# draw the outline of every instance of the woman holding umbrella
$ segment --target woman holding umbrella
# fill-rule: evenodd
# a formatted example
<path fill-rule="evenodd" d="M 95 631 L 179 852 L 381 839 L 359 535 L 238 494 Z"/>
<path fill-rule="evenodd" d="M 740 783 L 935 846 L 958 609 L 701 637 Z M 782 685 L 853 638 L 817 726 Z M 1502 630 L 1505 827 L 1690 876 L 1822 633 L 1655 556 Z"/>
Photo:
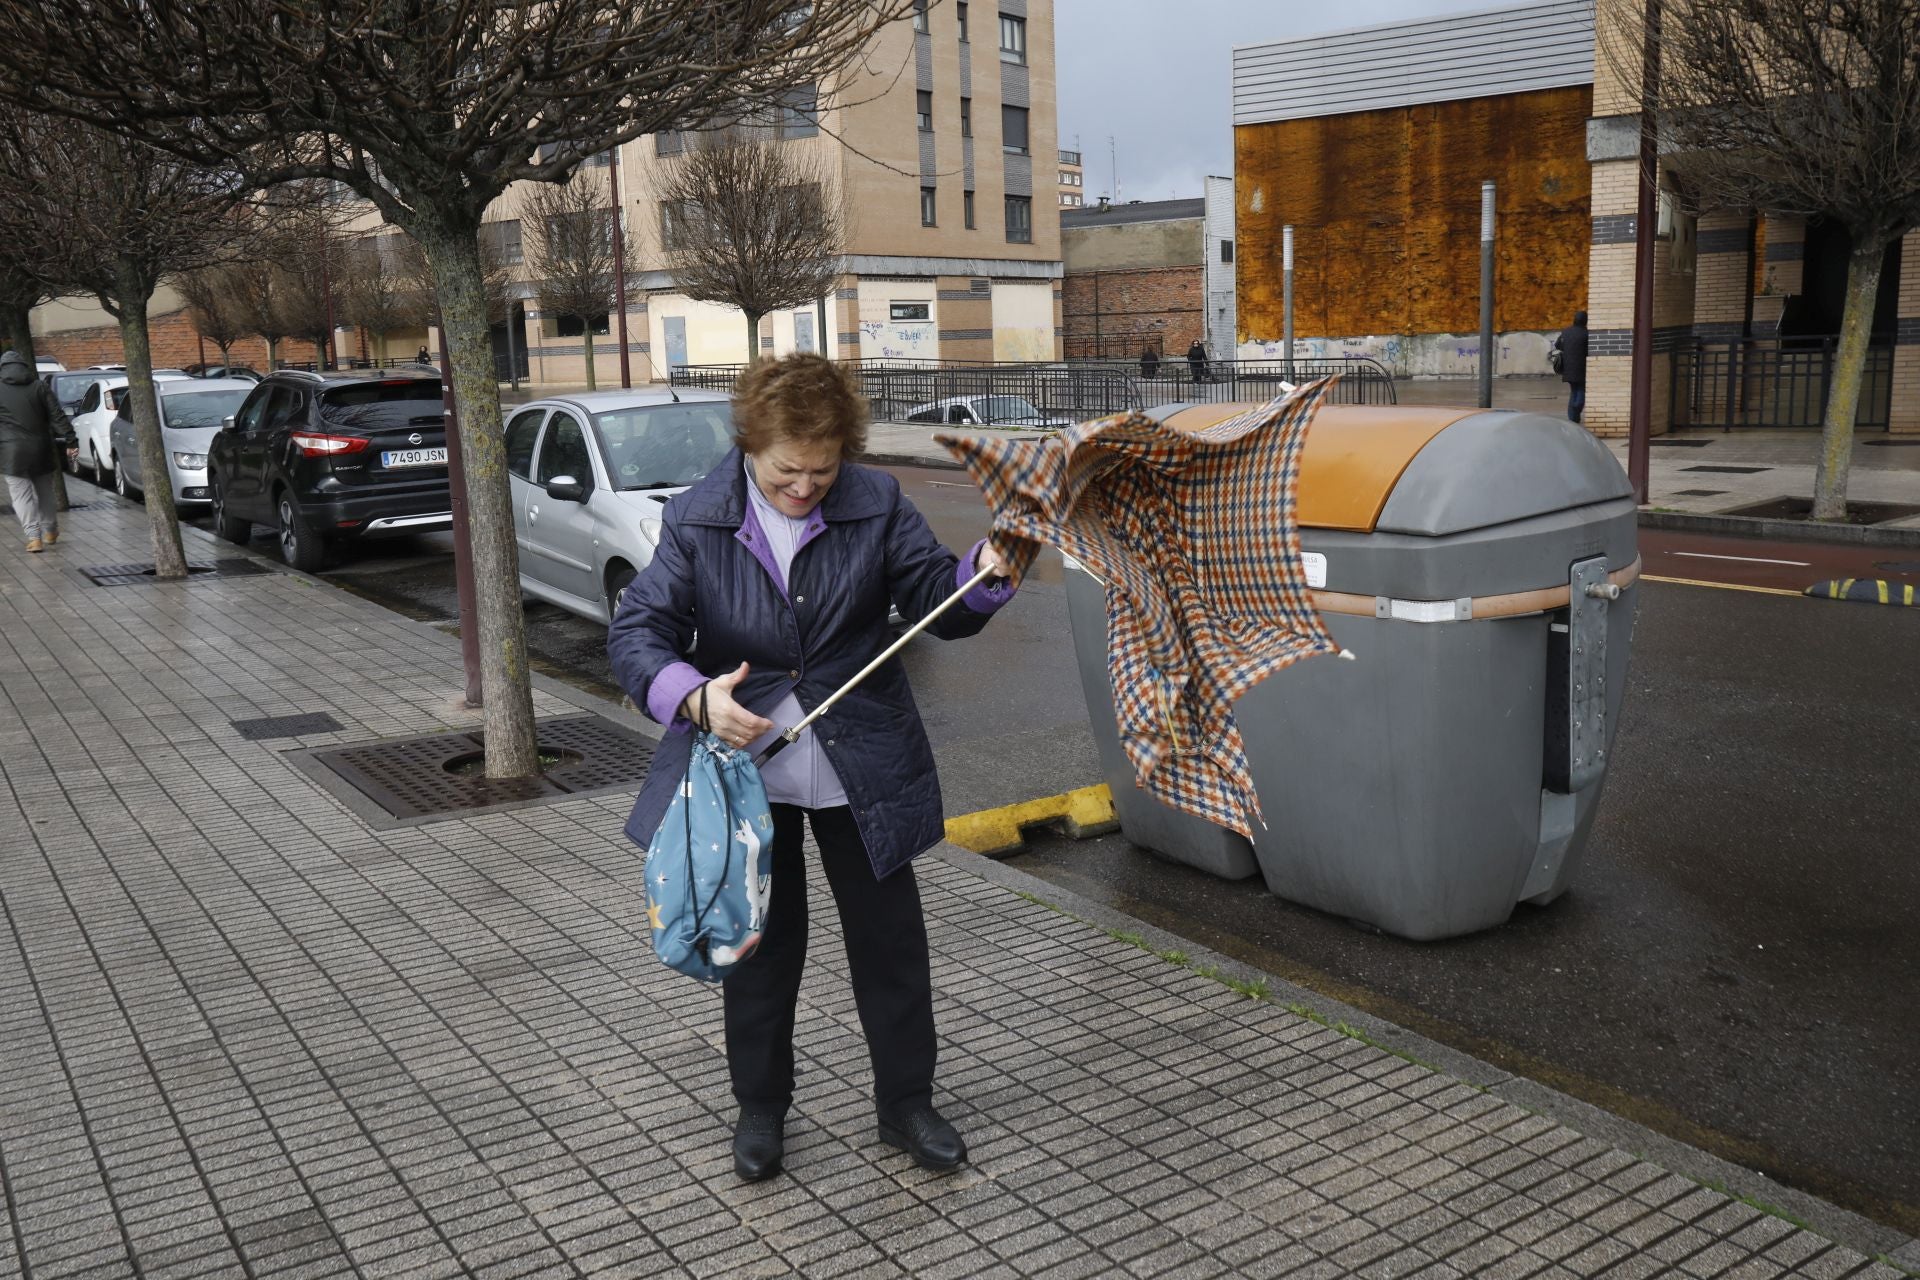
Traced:
<path fill-rule="evenodd" d="M 644 846 L 686 773 L 704 686 L 705 728 L 729 745 L 759 752 L 864 668 L 890 642 L 889 609 L 918 622 L 984 570 L 1005 570 L 984 539 L 963 559 L 942 546 L 891 475 L 850 462 L 864 448 L 868 408 L 851 374 L 820 356 L 803 354 L 757 363 L 739 378 L 734 397 L 737 448 L 701 481 L 666 504 L 653 562 L 630 584 L 608 634 L 615 673 L 637 703 L 668 728 L 627 829 Z M 810 826 L 842 921 L 854 993 L 873 1064 L 879 1136 L 929 1169 L 950 1170 L 966 1162 L 966 1144 L 931 1103 L 936 1054 L 927 937 L 911 860 L 943 837 L 943 812 L 932 754 L 902 667 L 895 659 L 840 696 L 830 715 L 764 764 L 762 776 L 774 818 L 771 900 L 759 948 L 724 979 L 723 1000 L 728 1063 L 739 1115 L 732 1144 L 736 1173 L 748 1181 L 773 1175 L 783 1159 L 784 1118 L 793 1098 L 795 1009 L 806 948 L 808 908 L 801 833 Z M 975 635 L 1014 592 L 1001 575 L 977 584 L 928 628 L 947 640 Z"/>

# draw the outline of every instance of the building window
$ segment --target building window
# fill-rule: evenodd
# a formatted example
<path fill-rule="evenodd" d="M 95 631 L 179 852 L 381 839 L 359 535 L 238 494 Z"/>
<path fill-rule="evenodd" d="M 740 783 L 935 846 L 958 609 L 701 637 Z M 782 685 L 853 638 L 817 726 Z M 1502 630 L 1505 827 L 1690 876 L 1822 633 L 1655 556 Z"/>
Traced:
<path fill-rule="evenodd" d="M 965 190 L 963 194 L 963 203 L 964 225 L 966 229 L 974 229 L 976 225 L 975 216 L 975 193 L 971 190 Z"/>
<path fill-rule="evenodd" d="M 1081 207 L 1083 202 L 1083 198 L 1080 194 L 1066 193 L 1061 195 L 1061 201 L 1062 207 Z"/>
<path fill-rule="evenodd" d="M 1028 131 L 1029 113 L 1028 108 L 1002 105 L 1003 152 L 1023 155 L 1028 154 Z"/>
<path fill-rule="evenodd" d="M 920 192 L 921 221 L 923 226 L 936 226 L 936 187 L 921 187 Z"/>
<path fill-rule="evenodd" d="M 1083 176 L 1078 172 L 1062 170 L 1060 174 L 1060 185 L 1078 187 L 1083 185 Z"/>
<path fill-rule="evenodd" d="M 669 250 L 677 250 L 684 247 L 685 236 L 684 231 L 692 213 L 690 209 L 676 207 L 675 202 L 663 201 L 660 206 L 661 214 L 661 235 L 663 247 Z"/>
<path fill-rule="evenodd" d="M 1026 23 L 1024 18 L 1003 14 L 999 15 L 1000 42 L 1001 61 L 1025 65 L 1026 61 Z"/>
<path fill-rule="evenodd" d="M 1006 196 L 1005 203 L 1006 238 L 1009 243 L 1032 243 L 1032 209 L 1031 198 L 1024 196 Z"/>
<path fill-rule="evenodd" d="M 654 135 L 656 154 L 662 156 L 682 154 L 685 148 L 684 134 L 677 130 L 661 131 Z"/>
<path fill-rule="evenodd" d="M 930 302 L 891 302 L 889 306 L 889 321 L 930 321 L 931 306 Z"/>
<path fill-rule="evenodd" d="M 929 30 L 928 21 L 928 0 L 913 0 L 912 15 L 912 25 L 914 30 L 918 32 L 925 32 Z"/>
<path fill-rule="evenodd" d="M 959 38 L 961 42 L 969 42 L 968 9 L 968 4 L 964 2 L 956 3 L 958 20 Z"/>
<path fill-rule="evenodd" d="M 1225 263 L 1232 263 L 1234 259 L 1234 242 L 1230 240 L 1222 240 L 1220 246 L 1220 262 Z"/>
<path fill-rule="evenodd" d="M 1058 152 L 1058 162 L 1064 165 L 1080 166 L 1082 162 L 1080 151 L 1062 150 Z"/>
<path fill-rule="evenodd" d="M 972 122 L 971 101 L 970 97 L 960 97 L 960 113 L 961 133 L 963 137 L 972 137 Z"/>
<path fill-rule="evenodd" d="M 929 131 L 933 128 L 932 117 L 932 93 L 928 90 L 919 90 L 916 94 L 916 115 L 918 127 L 921 131 Z"/>
<path fill-rule="evenodd" d="M 556 316 L 556 330 L 554 337 L 582 337 L 586 331 L 587 323 L 577 316 L 568 314 Z M 592 328 L 595 336 L 606 336 L 609 332 L 609 316 L 604 313 L 592 319 Z"/>
<path fill-rule="evenodd" d="M 791 139 L 816 136 L 818 132 L 818 85 L 809 83 L 786 91 L 780 95 L 773 119 L 773 136 L 778 139 Z"/>
<path fill-rule="evenodd" d="M 524 252 L 520 220 L 514 219 L 483 224 L 482 230 L 491 250 L 503 265 L 518 265 L 524 262 Z"/>

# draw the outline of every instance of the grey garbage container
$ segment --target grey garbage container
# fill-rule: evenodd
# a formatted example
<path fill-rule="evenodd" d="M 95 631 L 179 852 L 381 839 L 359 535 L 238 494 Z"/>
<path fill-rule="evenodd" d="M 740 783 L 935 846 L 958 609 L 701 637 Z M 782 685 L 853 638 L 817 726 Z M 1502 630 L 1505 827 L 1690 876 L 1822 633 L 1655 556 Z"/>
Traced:
<path fill-rule="evenodd" d="M 1103 766 L 1126 838 L 1166 856 L 1233 879 L 1258 869 L 1271 893 L 1413 940 L 1457 936 L 1504 922 L 1517 902 L 1548 903 L 1570 884 L 1597 810 L 1625 685 L 1638 571 L 1635 506 L 1626 476 L 1603 445 L 1577 425 L 1543 415 L 1437 407 L 1324 406 L 1303 456 L 1297 507 L 1311 584 L 1329 631 L 1358 661 L 1308 660 L 1251 689 L 1235 706 L 1266 824 L 1250 841 L 1167 807 L 1136 787 L 1117 742 L 1106 662 L 1104 587 L 1073 565 L 1066 578 L 1076 649 Z M 1246 406 L 1161 406 L 1153 415 L 1181 429 L 1200 429 Z"/>

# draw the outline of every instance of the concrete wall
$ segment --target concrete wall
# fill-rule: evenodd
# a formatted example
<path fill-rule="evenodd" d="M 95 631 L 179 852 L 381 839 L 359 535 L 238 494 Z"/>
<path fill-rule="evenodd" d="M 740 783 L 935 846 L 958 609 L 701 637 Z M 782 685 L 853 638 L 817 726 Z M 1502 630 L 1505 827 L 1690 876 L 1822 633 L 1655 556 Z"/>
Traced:
<path fill-rule="evenodd" d="M 995 281 L 991 288 L 993 360 L 1023 362 L 1053 360 L 1056 351 L 1054 298 L 1051 281 Z"/>
<path fill-rule="evenodd" d="M 1068 274 L 1105 270 L 1128 270 L 1165 267 L 1199 267 L 1205 258 L 1205 233 L 1203 221 L 1196 218 L 1097 226 L 1076 226 L 1062 232 L 1063 267 Z"/>
<path fill-rule="evenodd" d="M 1392 376 L 1406 378 L 1465 378 L 1478 376 L 1480 340 L 1477 332 L 1460 334 L 1364 335 L 1329 338 L 1317 337 L 1295 338 L 1295 358 L 1342 356 L 1371 358 L 1386 367 Z M 1552 373 L 1546 354 L 1557 330 L 1496 332 L 1495 370 L 1499 375 L 1539 375 Z M 1276 340 L 1241 342 L 1234 353 L 1244 359 L 1275 359 L 1285 354 L 1282 341 Z"/>

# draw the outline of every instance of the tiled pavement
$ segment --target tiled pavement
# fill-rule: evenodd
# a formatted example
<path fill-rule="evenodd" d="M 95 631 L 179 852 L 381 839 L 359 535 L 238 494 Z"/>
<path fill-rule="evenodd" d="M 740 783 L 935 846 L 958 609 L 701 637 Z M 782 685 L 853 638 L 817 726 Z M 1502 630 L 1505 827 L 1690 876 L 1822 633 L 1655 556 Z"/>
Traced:
<path fill-rule="evenodd" d="M 292 746 L 471 723 L 450 701 L 459 662 L 453 641 L 309 579 L 287 573 L 182 586 L 88 587 L 71 568 L 147 555 L 142 513 L 104 497 L 73 515 L 59 549 L 37 557 L 0 543 L 0 1277 L 636 1276 L 1081 1276 L 1895 1277 L 1902 1272 L 1631 1154 L 1635 1140 L 1585 1135 L 1484 1086 L 1501 1074 L 1457 1058 L 1453 1074 L 1420 1065 L 1216 981 L 1016 893 L 1024 878 L 948 851 L 922 861 L 942 1038 L 941 1105 L 969 1134 L 975 1163 L 950 1178 L 921 1173 L 873 1137 L 865 1057 L 831 912 L 819 913 L 798 1035 L 803 1069 L 786 1176 L 751 1188 L 734 1181 L 726 1151 L 729 1111 L 716 992 L 667 972 L 649 956 L 621 797 L 589 798 L 384 832 L 370 831 L 282 756 Z M 230 719 L 330 711 L 347 731 L 295 742 L 242 740 Z M 1920 1265 L 1920 1246 L 1867 1225 L 1873 1247 Z M 194 558 L 217 549 L 190 531 Z M 542 711 L 573 709 L 543 692 Z"/>

